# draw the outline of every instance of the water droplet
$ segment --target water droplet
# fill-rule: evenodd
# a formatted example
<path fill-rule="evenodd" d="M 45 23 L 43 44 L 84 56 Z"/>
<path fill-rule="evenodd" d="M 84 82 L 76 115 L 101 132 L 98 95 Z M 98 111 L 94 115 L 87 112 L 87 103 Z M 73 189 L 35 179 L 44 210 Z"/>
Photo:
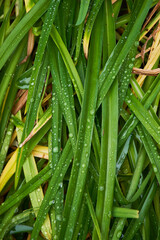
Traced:
<path fill-rule="evenodd" d="M 57 215 L 56 218 L 56 220 L 61 221 L 62 219 L 61 215 Z"/>
<path fill-rule="evenodd" d="M 121 231 L 118 231 L 116 236 L 118 237 L 116 238 L 120 238 L 122 233 Z"/>
<path fill-rule="evenodd" d="M 133 67 L 133 63 L 130 63 L 129 66 L 130 69 L 134 68 Z"/>
<path fill-rule="evenodd" d="M 58 151 L 58 147 L 54 147 L 53 150 L 54 153 L 57 153 Z"/>
<path fill-rule="evenodd" d="M 104 186 L 99 186 L 99 191 L 104 191 Z"/>
<path fill-rule="evenodd" d="M 71 137 L 72 139 L 73 136 L 72 132 L 71 134 L 70 132 L 69 137 Z"/>
<path fill-rule="evenodd" d="M 138 47 L 139 46 L 139 42 L 137 40 L 134 45 L 136 46 L 134 47 Z"/>
<path fill-rule="evenodd" d="M 157 167 L 154 165 L 152 166 L 155 173 L 157 173 L 158 170 Z"/>
<path fill-rule="evenodd" d="M 49 205 L 53 205 L 55 202 L 55 200 L 53 200 L 49 202 Z"/>

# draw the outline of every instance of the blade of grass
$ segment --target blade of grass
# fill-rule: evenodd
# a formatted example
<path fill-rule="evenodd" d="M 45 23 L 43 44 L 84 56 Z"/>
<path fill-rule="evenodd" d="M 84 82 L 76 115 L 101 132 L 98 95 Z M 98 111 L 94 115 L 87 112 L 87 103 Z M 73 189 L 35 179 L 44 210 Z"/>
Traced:
<path fill-rule="evenodd" d="M 144 199 L 143 197 L 144 202 L 140 210 L 139 217 L 137 220 L 132 220 L 124 236 L 124 240 L 128 240 L 133 239 L 134 236 L 136 232 L 137 232 L 144 220 L 144 218 L 149 209 L 150 206 L 156 191 L 157 187 L 157 185 L 155 181 L 153 181 L 153 182 L 149 190 L 149 192 L 148 190 L 146 195 L 145 193 Z"/>
<path fill-rule="evenodd" d="M 94 119 L 95 111 L 96 100 L 98 88 L 98 83 L 97 78 L 99 74 L 100 66 L 101 49 L 103 32 L 101 27 L 97 25 L 102 23 L 101 16 L 99 16 L 97 21 L 98 21 L 94 29 L 94 33 L 91 42 L 89 61 L 87 70 L 85 83 L 84 90 L 84 96 L 82 106 L 82 110 L 80 118 L 79 132 L 78 137 L 74 162 L 75 166 L 80 164 L 79 172 L 78 174 L 77 185 L 76 182 L 77 174 L 75 175 L 74 165 L 73 167 L 72 174 L 68 190 L 66 201 L 66 208 L 64 211 L 64 217 L 69 216 L 68 224 L 65 233 L 63 226 L 62 227 L 63 231 L 60 236 L 61 239 L 66 236 L 69 239 L 71 239 L 73 234 L 76 222 L 81 205 L 83 193 L 85 185 L 87 171 L 88 167 L 90 152 L 90 147 L 92 136 Z M 71 200 L 73 197 L 72 210 L 71 207 Z"/>
<path fill-rule="evenodd" d="M 132 114 L 129 119 L 126 123 L 122 130 L 120 132 L 118 138 L 118 145 L 119 149 L 121 147 L 132 132 L 138 123 L 139 122 L 137 118 Z M 157 77 L 146 93 L 143 97 L 142 101 L 141 99 L 141 103 L 147 110 L 151 104 L 154 100 L 160 89 L 160 85 L 159 80 L 160 76 L 157 76 Z"/>
<path fill-rule="evenodd" d="M 160 143 L 160 133 L 158 132 L 159 126 L 159 124 L 154 120 L 150 114 L 146 109 L 136 98 L 131 91 L 128 90 L 128 92 L 125 100 L 129 107 L 133 112 L 137 118 L 138 118 L 146 129 L 151 135 L 155 140 L 158 143 Z"/>
<path fill-rule="evenodd" d="M 86 16 L 90 2 L 90 0 L 82 0 L 80 4 L 80 8 L 77 21 L 76 24 L 76 25 L 80 25 L 84 20 Z"/>
<path fill-rule="evenodd" d="M 111 216 L 113 201 L 114 187 L 115 177 L 116 167 L 117 149 L 118 127 L 118 78 L 114 83 L 110 89 L 108 93 L 108 100 L 107 98 L 108 104 L 108 108 L 109 120 L 105 121 L 108 122 L 108 141 L 107 139 L 108 146 L 107 159 L 106 172 L 105 187 L 104 204 L 102 217 L 101 228 L 101 233 L 102 239 L 106 239 L 109 232 L 109 228 L 110 224 Z M 106 14 L 107 30 L 108 57 L 111 53 L 114 47 L 116 42 L 115 35 L 115 26 L 114 19 L 112 16 L 112 5 L 111 1 L 105 1 Z"/>
<path fill-rule="evenodd" d="M 26 43 L 26 39 L 24 39 L 21 44 L 20 44 L 16 50 L 16 51 L 12 57 L 11 58 L 9 63 L 8 64 L 6 71 L 6 73 L 1 81 L 0 86 L 1 90 L 0 101 L 0 108 L 2 111 L 2 105 L 7 89 L 13 78 L 13 74 L 19 61 L 21 55 Z"/>
<path fill-rule="evenodd" d="M 3 67 L 7 60 L 13 52 L 17 46 L 29 30 L 36 21 L 44 14 L 48 7 L 50 1 L 45 0 L 40 0 L 25 16 L 18 24 L 7 38 L 3 44 L 0 48 L 0 69 Z"/>
<path fill-rule="evenodd" d="M 25 178 L 26 182 L 29 182 L 34 176 L 38 174 L 37 166 L 35 160 L 35 159 L 32 154 L 31 155 L 27 157 L 24 163 L 23 168 Z M 31 193 L 30 193 L 29 197 L 30 196 L 31 203 L 35 213 L 35 216 L 37 216 L 37 211 L 41 205 L 42 202 L 44 197 L 43 192 L 41 186 L 40 187 Z M 41 229 L 41 230 L 43 234 L 47 239 L 51 239 L 51 229 L 49 216 L 47 214 L 47 216 Z M 23 128 L 18 128 L 18 127 L 16 128 L 18 141 L 20 143 L 23 132 Z M 19 113 L 17 113 L 18 118 L 21 119 L 21 113 L 19 110 Z"/>
<path fill-rule="evenodd" d="M 143 3 L 138 1 L 132 13 L 130 21 L 123 35 L 114 49 L 112 53 L 104 66 L 99 78 L 100 85 L 99 86 L 99 93 L 98 98 L 97 107 L 99 107 L 108 91 L 115 78 L 118 73 L 121 66 L 132 46 L 134 43 L 137 47 L 137 42 L 135 42 L 140 31 L 140 29 L 145 18 L 152 1 L 148 0 L 144 0 Z"/>

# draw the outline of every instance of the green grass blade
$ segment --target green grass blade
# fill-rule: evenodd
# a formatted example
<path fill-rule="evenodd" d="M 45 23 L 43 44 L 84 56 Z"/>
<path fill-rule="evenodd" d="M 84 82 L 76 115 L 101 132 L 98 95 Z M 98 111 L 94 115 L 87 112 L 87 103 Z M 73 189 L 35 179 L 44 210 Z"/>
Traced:
<path fill-rule="evenodd" d="M 13 74 L 15 70 L 21 56 L 21 55 L 26 43 L 26 39 L 24 39 L 17 49 L 13 56 L 11 58 L 9 63 L 8 64 L 6 71 L 8 73 L 6 73 L 1 81 L 0 86 L 1 90 L 0 101 L 0 108 L 2 112 L 2 105 L 4 98 L 5 95 L 7 91 L 7 89 L 13 78 Z"/>
<path fill-rule="evenodd" d="M 119 148 L 121 147 L 132 132 L 138 123 L 139 122 L 137 118 L 132 114 L 129 119 L 126 123 L 123 128 L 120 132 L 118 138 L 118 142 L 119 142 L 118 146 Z M 151 104 L 154 100 L 160 89 L 160 84 L 159 80 L 160 76 L 157 76 L 157 77 L 146 93 L 143 97 L 143 99 L 141 99 L 141 103 L 145 105 L 144 106 L 147 110 Z"/>
<path fill-rule="evenodd" d="M 156 147 L 154 142 L 150 135 L 148 133 L 146 129 L 140 124 L 137 126 L 139 134 L 143 143 L 148 156 L 152 165 L 153 169 L 154 172 L 157 178 L 158 182 L 160 182 L 160 163 L 159 161 L 160 157 L 158 152 L 157 147 Z"/>
<path fill-rule="evenodd" d="M 90 2 L 90 0 L 82 0 L 80 4 L 80 8 L 77 21 L 76 24 L 76 25 L 80 25 L 84 20 L 86 16 Z"/>
<path fill-rule="evenodd" d="M 95 0 L 90 11 L 90 12 L 87 22 L 84 35 L 83 42 L 83 46 L 85 57 L 88 58 L 88 50 L 90 38 L 93 26 L 98 13 L 100 9 L 103 2 L 103 0 Z"/>
<path fill-rule="evenodd" d="M 108 138 L 107 143 L 108 145 L 106 170 L 105 191 L 104 200 L 104 204 L 102 217 L 101 228 L 102 239 L 106 239 L 108 235 L 111 217 L 111 215 L 113 204 L 114 187 L 115 179 L 116 166 L 117 150 L 118 127 L 118 79 L 117 79 L 112 86 L 109 91 L 107 100 L 108 102 L 108 108 L 109 120 L 106 120 L 106 124 L 108 121 Z M 106 1 L 105 3 L 106 13 L 107 33 L 108 55 L 108 57 L 111 53 L 114 47 L 116 42 L 115 33 L 115 24 L 112 15 L 113 10 L 112 9 L 112 5 L 111 1 Z"/>
<path fill-rule="evenodd" d="M 35 223 L 34 228 L 32 232 L 31 239 L 35 239 L 37 238 L 41 227 L 50 208 L 53 203 L 53 199 L 54 199 L 59 188 L 60 187 L 61 187 L 64 176 L 70 164 L 72 156 L 72 151 L 70 151 L 70 145 L 69 143 L 63 152 L 61 159 L 57 165 L 57 166 L 60 171 L 55 171 L 55 174 L 53 174 L 48 187 L 43 201 L 39 210 L 37 218 Z M 61 164 L 61 168 L 59 168 L 59 164 L 60 165 L 63 160 L 63 167 Z"/>
<path fill-rule="evenodd" d="M 142 206 L 139 213 L 139 218 L 136 220 L 132 220 L 125 234 L 123 239 L 125 240 L 129 240 L 133 239 L 134 236 L 136 232 L 137 232 L 144 220 L 144 218 L 146 214 L 147 213 L 152 201 L 156 191 L 157 187 L 157 185 L 155 181 L 154 180 L 149 190 L 145 196 L 143 205 Z"/>
<path fill-rule="evenodd" d="M 32 132 L 31 132 L 35 122 L 37 116 L 38 106 L 39 108 L 39 103 L 43 87 L 45 78 L 47 73 L 47 55 L 45 55 L 43 63 L 41 67 L 39 83 L 38 88 L 37 90 L 35 87 L 34 92 L 32 98 L 32 99 L 30 102 L 29 108 L 28 110 L 25 124 L 22 137 L 20 146 L 26 140 L 30 139 L 30 135 L 32 135 Z M 16 170 L 15 177 L 15 186 L 16 188 L 20 175 L 21 171 L 28 149 L 28 143 L 26 143 L 23 147 L 19 148 L 17 160 Z M 37 129 L 37 127 L 35 127 L 35 133 Z M 41 124 L 40 122 L 39 124 Z M 42 125 L 43 127 L 43 124 Z"/>
<path fill-rule="evenodd" d="M 98 237 L 99 240 L 101 240 L 101 234 L 98 222 L 95 211 L 94 210 L 92 202 L 88 191 L 86 194 L 85 192 L 85 195 L 87 202 L 90 213 L 95 227 Z"/>
<path fill-rule="evenodd" d="M 128 91 L 126 99 L 126 102 L 131 110 L 132 110 L 135 115 L 141 122 L 146 129 L 151 135 L 155 140 L 158 143 L 160 143 L 160 133 L 158 132 L 159 126 L 159 124 L 154 120 L 150 114 L 146 109 L 136 98 L 131 91 Z"/>
<path fill-rule="evenodd" d="M 44 14 L 48 7 L 50 1 L 45 0 L 40 0 L 25 16 L 18 24 L 7 38 L 3 44 L 0 48 L 0 69 L 3 67 L 9 57 L 13 52 L 19 43 L 23 38 L 36 21 Z"/>
<path fill-rule="evenodd" d="M 78 73 L 76 69 L 69 53 L 58 32 L 55 27 L 52 27 L 51 34 L 51 36 L 53 40 L 58 48 L 62 56 L 63 60 L 70 75 L 70 77 L 72 81 L 73 85 L 75 89 L 80 103 L 82 102 L 83 90 L 82 82 L 81 81 Z"/>
<path fill-rule="evenodd" d="M 138 1 L 132 13 L 131 19 L 123 35 L 114 49 L 112 53 L 106 63 L 100 75 L 99 82 L 100 80 L 99 93 L 97 107 L 99 107 L 108 91 L 110 87 L 118 73 L 121 66 L 131 48 L 133 44 L 137 45 L 137 42 L 135 42 L 140 31 L 140 29 L 145 18 L 152 1 L 148 0 L 144 0 L 143 3 Z"/>
<path fill-rule="evenodd" d="M 137 218 L 139 217 L 138 212 L 139 214 L 139 211 L 134 209 L 126 208 L 113 207 L 113 211 L 112 213 L 114 217 L 129 218 Z"/>
<path fill-rule="evenodd" d="M 98 83 L 97 79 L 99 74 L 100 66 L 101 49 L 102 41 L 102 36 L 103 32 L 101 28 L 98 27 L 98 22 L 100 25 L 102 21 L 99 15 L 97 26 L 95 26 L 94 33 L 92 40 L 88 66 L 87 70 L 85 83 L 84 90 L 84 95 L 81 114 L 80 119 L 79 132 L 77 142 L 75 157 L 72 173 L 68 190 L 66 201 L 66 208 L 64 211 L 64 218 L 68 217 L 70 213 L 69 221 L 67 227 L 66 232 L 61 232 L 60 238 L 62 239 L 66 236 L 70 240 L 74 231 L 76 221 L 79 213 L 85 184 L 87 171 L 88 167 L 90 152 L 90 147 L 92 136 L 94 120 L 95 111 L 96 99 L 98 88 Z M 79 173 L 77 171 L 77 164 L 80 164 Z M 71 203 L 73 197 L 72 210 L 71 207 Z M 78 173 L 78 179 L 76 178 Z M 74 211 L 75 208 L 78 211 Z M 77 179 L 77 184 L 75 183 Z M 72 229 L 73 231 L 69 231 Z"/>

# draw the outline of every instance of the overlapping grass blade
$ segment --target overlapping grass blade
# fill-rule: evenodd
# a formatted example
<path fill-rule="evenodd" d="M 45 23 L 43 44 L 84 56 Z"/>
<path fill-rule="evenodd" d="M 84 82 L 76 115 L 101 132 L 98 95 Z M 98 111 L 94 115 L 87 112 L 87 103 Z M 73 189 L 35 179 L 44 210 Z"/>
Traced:
<path fill-rule="evenodd" d="M 120 148 L 132 132 L 138 123 L 139 122 L 137 118 L 132 114 L 126 123 L 123 128 L 120 132 L 118 137 L 119 139 L 119 145 L 118 143 L 119 148 Z M 157 76 L 157 77 L 144 96 L 142 100 L 141 98 L 141 103 L 145 105 L 142 105 L 147 109 L 148 109 L 150 105 L 151 105 L 158 93 L 160 89 L 159 76 Z"/>
<path fill-rule="evenodd" d="M 49 1 L 45 0 L 40 0 L 25 16 L 17 25 L 11 33 L 7 38 L 3 44 L 0 48 L 0 69 L 2 68 L 7 60 L 13 52 L 17 46 L 29 30 L 36 21 L 44 14 L 47 9 L 49 5 Z"/>
<path fill-rule="evenodd" d="M 132 15 L 129 23 L 123 35 L 114 49 L 112 53 L 106 63 L 100 75 L 99 80 L 100 83 L 99 88 L 99 92 L 97 106 L 99 107 L 115 78 L 118 73 L 123 62 L 131 48 L 133 44 L 137 45 L 137 44 L 136 40 L 143 22 L 145 18 L 152 1 L 150 1 L 144 0 L 142 4 L 142 2 L 137 2 L 137 3 L 133 11 L 132 10 Z"/>
<path fill-rule="evenodd" d="M 67 195 L 66 203 L 70 203 L 66 205 L 66 209 L 64 211 L 64 217 L 66 217 L 66 214 L 69 215 L 69 219 L 65 234 L 64 236 L 64 229 L 62 235 L 59 236 L 62 238 L 66 236 L 70 240 L 72 237 L 76 222 L 81 205 L 85 184 L 88 167 L 90 152 L 90 146 L 92 138 L 93 127 L 96 103 L 96 99 L 98 91 L 98 83 L 97 79 L 99 74 L 100 68 L 100 60 L 102 44 L 102 39 L 103 33 L 102 29 L 97 26 L 102 23 L 101 16 L 99 16 L 97 21 L 97 25 L 95 26 L 93 35 L 90 49 L 94 48 L 94 51 L 90 50 L 89 61 L 87 70 L 85 83 L 84 90 L 84 96 L 82 106 L 82 110 L 80 118 L 79 132 L 78 136 L 76 149 L 75 158 L 74 162 L 75 166 L 80 164 L 78 176 L 77 183 L 76 182 L 77 175 L 75 175 L 75 172 L 72 172 L 72 176 L 71 178 Z M 71 210 L 71 202 L 70 200 L 74 195 L 72 206 Z"/>

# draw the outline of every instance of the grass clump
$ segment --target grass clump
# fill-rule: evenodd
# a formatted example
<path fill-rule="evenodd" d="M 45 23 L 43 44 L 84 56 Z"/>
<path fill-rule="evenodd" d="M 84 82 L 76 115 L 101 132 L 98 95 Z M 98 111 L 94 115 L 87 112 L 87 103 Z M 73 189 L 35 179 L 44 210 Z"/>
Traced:
<path fill-rule="evenodd" d="M 64 1 L 28 0 L 5 1 L 1 0 L 0 5 L 0 163 L 0 239 L 53 239 L 80 240 L 91 239 L 95 240 L 142 239 L 159 239 L 160 219 L 159 205 L 160 201 L 160 158 L 159 154 L 160 138 L 159 103 L 160 99 L 159 52 L 160 45 L 159 18 L 159 2 L 150 0 L 137 1 L 127 0 Z"/>

